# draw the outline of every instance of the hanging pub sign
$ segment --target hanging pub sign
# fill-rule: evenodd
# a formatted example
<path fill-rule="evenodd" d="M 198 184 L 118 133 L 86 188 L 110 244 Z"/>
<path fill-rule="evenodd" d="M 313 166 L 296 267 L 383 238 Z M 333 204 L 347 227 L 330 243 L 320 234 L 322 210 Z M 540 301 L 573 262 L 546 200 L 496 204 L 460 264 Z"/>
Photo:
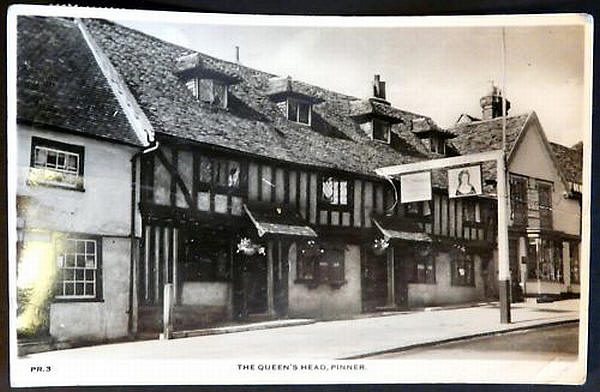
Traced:
<path fill-rule="evenodd" d="M 431 174 L 430 170 L 425 172 L 421 172 L 403 175 L 400 177 L 401 191 L 401 203 L 406 203 L 432 200 Z"/>
<path fill-rule="evenodd" d="M 482 194 L 481 169 L 481 165 L 476 165 L 472 166 L 464 167 L 453 169 L 448 169 L 448 190 L 450 198 L 464 197 L 478 195 Z"/>

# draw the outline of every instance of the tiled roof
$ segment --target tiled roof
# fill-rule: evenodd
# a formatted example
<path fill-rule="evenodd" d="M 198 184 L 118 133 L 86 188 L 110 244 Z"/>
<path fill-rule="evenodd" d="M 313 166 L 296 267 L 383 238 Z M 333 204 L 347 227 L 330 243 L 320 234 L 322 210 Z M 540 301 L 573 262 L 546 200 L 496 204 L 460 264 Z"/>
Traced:
<path fill-rule="evenodd" d="M 123 112 L 109 85 L 94 58 L 77 25 L 69 19 L 20 16 L 17 21 L 17 116 L 19 120 L 39 124 L 52 126 L 73 132 L 86 134 L 138 146 L 141 144 Z"/>
<path fill-rule="evenodd" d="M 502 148 L 502 118 L 496 118 L 491 120 L 475 121 L 456 125 L 448 130 L 457 135 L 452 141 L 453 146 L 462 154 L 474 153 L 498 149 Z M 510 152 L 514 146 L 522 129 L 530 113 L 520 115 L 507 117 L 506 126 L 506 153 Z"/>
<path fill-rule="evenodd" d="M 560 167 L 566 180 L 570 182 L 581 184 L 582 182 L 583 158 L 583 150 L 579 144 L 573 147 L 569 147 L 556 143 L 550 142 L 550 145 Z"/>
<path fill-rule="evenodd" d="M 129 88 L 157 132 L 256 155 L 266 156 L 284 161 L 336 169 L 364 174 L 373 175 L 375 168 L 411 162 L 430 156 L 418 139 L 402 124 L 398 124 L 393 128 L 400 141 L 396 148 L 371 140 L 350 117 L 351 105 L 357 99 L 294 80 L 292 85 L 295 91 L 324 101 L 313 106 L 312 127 L 288 121 L 282 114 L 278 106 L 268 96 L 269 81 L 274 75 L 211 57 L 200 53 L 203 64 L 219 71 L 239 78 L 240 82 L 230 86 L 228 109 L 222 109 L 194 99 L 174 71 L 176 59 L 195 52 L 108 21 L 87 18 L 85 24 L 93 37 L 125 80 Z M 407 113 L 407 124 L 416 115 Z"/>
<path fill-rule="evenodd" d="M 457 124 L 449 130 L 457 136 L 449 141 L 450 146 L 455 149 L 462 155 L 493 150 L 498 150 L 502 148 L 502 117 L 489 120 L 475 121 Z M 506 152 L 509 153 L 513 148 L 525 124 L 531 113 L 528 113 L 520 115 L 507 117 L 506 126 Z M 484 162 L 482 165 L 482 174 L 484 179 L 493 180 L 496 176 L 495 172 L 496 166 L 494 162 Z"/>

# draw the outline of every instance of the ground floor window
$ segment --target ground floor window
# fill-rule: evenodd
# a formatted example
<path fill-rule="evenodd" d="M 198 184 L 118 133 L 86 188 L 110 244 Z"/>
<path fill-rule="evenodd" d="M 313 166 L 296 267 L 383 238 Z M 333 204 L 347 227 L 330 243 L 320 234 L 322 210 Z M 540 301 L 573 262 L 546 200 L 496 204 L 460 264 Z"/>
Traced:
<path fill-rule="evenodd" d="M 530 240 L 529 249 L 528 279 L 537 279 L 552 282 L 563 282 L 563 268 L 562 245 L 562 241 L 542 237 Z"/>
<path fill-rule="evenodd" d="M 56 293 L 55 298 L 60 299 L 95 299 L 100 298 L 101 292 L 101 284 L 100 261 L 101 257 L 100 244 L 100 240 L 96 238 L 68 238 L 57 242 L 57 255 L 58 277 L 56 284 Z"/>
<path fill-rule="evenodd" d="M 297 250 L 297 279 L 315 284 L 327 283 L 334 284 L 339 284 L 345 282 L 344 261 L 344 246 L 341 244 L 323 243 L 319 244 L 313 240 L 299 243 Z"/>
<path fill-rule="evenodd" d="M 422 246 L 415 249 L 414 256 L 414 265 L 412 271 L 412 276 L 411 283 L 435 284 L 435 258 L 434 253 L 430 247 Z"/>
<path fill-rule="evenodd" d="M 186 281 L 226 281 L 230 279 L 231 275 L 231 260 L 230 243 L 202 237 L 188 239 L 186 246 L 186 253 L 183 265 L 183 276 Z"/>
<path fill-rule="evenodd" d="M 452 266 L 451 277 L 451 281 L 452 285 L 457 286 L 475 286 L 474 273 L 474 258 L 472 255 L 461 252 L 457 252 L 455 256 L 453 256 L 451 264 Z"/>
<path fill-rule="evenodd" d="M 580 284 L 580 275 L 579 252 L 579 242 L 569 242 L 570 254 L 570 265 L 571 283 L 576 284 Z"/>

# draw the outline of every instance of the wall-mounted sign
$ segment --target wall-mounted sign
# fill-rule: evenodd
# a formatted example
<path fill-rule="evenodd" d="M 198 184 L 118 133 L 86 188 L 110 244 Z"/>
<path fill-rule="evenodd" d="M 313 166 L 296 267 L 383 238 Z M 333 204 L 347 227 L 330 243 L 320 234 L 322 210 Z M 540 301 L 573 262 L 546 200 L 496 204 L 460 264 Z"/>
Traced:
<path fill-rule="evenodd" d="M 450 198 L 462 197 L 478 195 L 482 194 L 481 167 L 480 165 L 476 165 L 472 166 L 453 169 L 448 169 L 448 190 Z"/>
<path fill-rule="evenodd" d="M 401 189 L 401 203 L 406 203 L 431 200 L 432 198 L 431 175 L 430 171 L 416 173 L 403 175 L 400 177 Z"/>

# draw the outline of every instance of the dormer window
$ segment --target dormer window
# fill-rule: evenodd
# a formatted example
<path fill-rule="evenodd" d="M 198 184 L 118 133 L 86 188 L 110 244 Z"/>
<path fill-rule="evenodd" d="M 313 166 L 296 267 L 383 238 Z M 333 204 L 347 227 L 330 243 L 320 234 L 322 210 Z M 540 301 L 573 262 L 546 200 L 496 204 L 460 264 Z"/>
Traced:
<path fill-rule="evenodd" d="M 312 108 L 313 104 L 317 104 L 324 101 L 322 99 L 308 94 L 304 90 L 299 83 L 295 82 L 289 76 L 285 78 L 276 77 L 270 79 L 266 94 L 278 107 L 286 118 L 290 121 L 301 124 L 311 125 L 312 119 Z"/>
<path fill-rule="evenodd" d="M 196 99 L 203 101 L 222 108 L 227 108 L 228 102 L 228 86 L 240 82 L 240 78 L 236 76 L 214 68 L 209 64 L 204 62 L 199 53 L 194 53 L 177 58 L 174 65 L 174 71 L 180 78 L 187 88 Z"/>
<path fill-rule="evenodd" d="M 227 108 L 227 101 L 228 85 L 221 81 L 212 79 L 203 79 L 196 77 L 194 77 L 187 80 L 185 84 L 195 98 L 222 108 Z"/>
<path fill-rule="evenodd" d="M 390 142 L 391 126 L 389 122 L 379 119 L 373 119 L 372 139 L 389 144 Z"/>
<path fill-rule="evenodd" d="M 287 98 L 287 114 L 288 120 L 299 123 L 303 124 L 310 125 L 311 121 L 311 104 L 297 99 L 291 98 Z"/>
<path fill-rule="evenodd" d="M 429 142 L 430 140 L 430 151 L 436 153 L 444 155 L 446 154 L 446 146 L 445 139 L 439 137 L 433 136 L 431 136 Z"/>

